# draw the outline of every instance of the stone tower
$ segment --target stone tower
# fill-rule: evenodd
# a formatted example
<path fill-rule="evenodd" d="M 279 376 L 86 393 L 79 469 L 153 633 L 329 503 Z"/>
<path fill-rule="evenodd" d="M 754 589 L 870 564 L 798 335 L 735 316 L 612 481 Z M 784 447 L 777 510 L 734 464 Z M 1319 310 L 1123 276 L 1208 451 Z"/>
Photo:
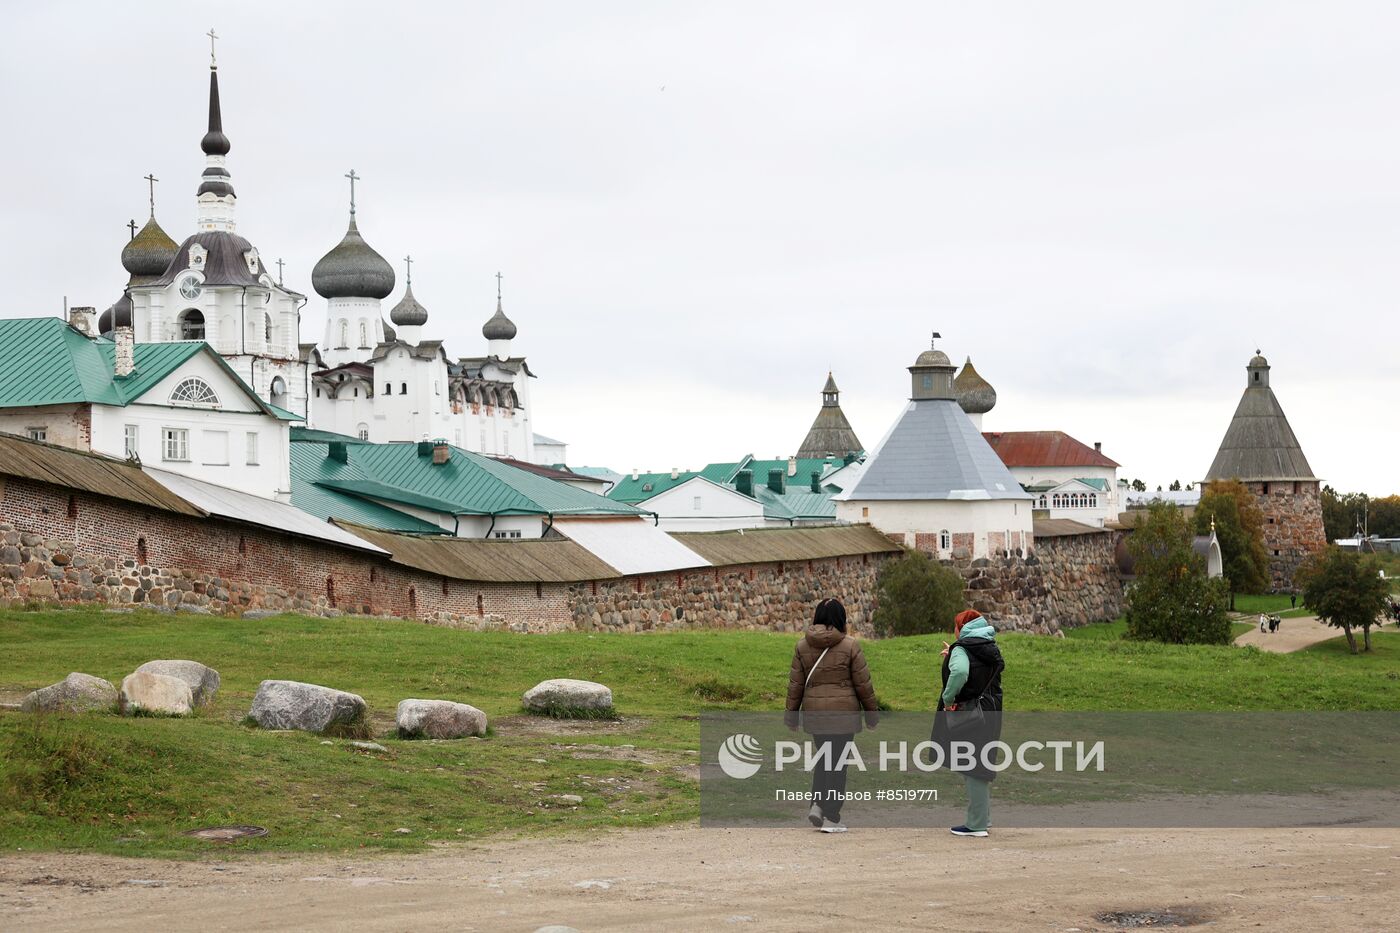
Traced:
<path fill-rule="evenodd" d="M 1214 460 L 1201 486 L 1204 495 L 1212 481 L 1236 479 L 1244 483 L 1255 495 L 1264 516 L 1264 541 L 1269 560 L 1271 586 L 1278 591 L 1293 588 L 1293 574 L 1304 558 L 1325 546 L 1320 495 L 1321 482 L 1311 469 L 1281 407 L 1270 386 L 1268 361 L 1257 352 L 1247 365 L 1247 385 Z"/>

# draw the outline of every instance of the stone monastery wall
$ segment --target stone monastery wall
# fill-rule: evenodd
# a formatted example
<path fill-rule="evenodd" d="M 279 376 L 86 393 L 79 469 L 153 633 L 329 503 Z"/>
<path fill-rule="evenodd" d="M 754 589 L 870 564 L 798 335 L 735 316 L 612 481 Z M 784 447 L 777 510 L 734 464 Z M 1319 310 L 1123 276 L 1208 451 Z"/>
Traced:
<path fill-rule="evenodd" d="M 973 559 L 957 557 L 940 561 L 963 576 L 966 602 L 993 621 L 999 629 L 1047 634 L 1093 622 L 1115 619 L 1123 613 L 1123 588 L 1114 558 L 1115 535 L 1109 532 L 1080 535 L 1037 538 L 1034 551 L 1025 558 L 1016 556 Z"/>
<path fill-rule="evenodd" d="M 723 628 L 798 631 L 811 619 L 816 602 L 830 594 L 842 598 L 857 629 L 864 632 L 875 608 L 876 576 L 888 553 L 797 561 L 742 564 L 574 583 L 485 583 L 444 577 L 393 563 L 386 557 L 214 518 L 190 517 L 22 478 L 0 477 L 0 603 L 82 603 L 124 607 L 149 607 L 218 614 L 284 611 L 411 618 L 466 629 L 536 632 L 572 630 L 631 632 L 668 629 Z M 1122 591 L 1113 561 L 1113 534 L 1041 539 L 1030 557 L 944 560 L 964 577 L 968 602 L 1004 629 L 1046 633 L 1122 614 Z"/>
<path fill-rule="evenodd" d="M 412 618 L 460 628 L 538 632 L 578 629 L 621 631 L 714 627 L 798 630 L 810 620 L 815 603 L 826 595 L 839 594 L 858 625 L 868 618 L 874 602 L 874 577 L 882 555 L 731 566 L 576 583 L 484 583 L 448 578 L 394 564 L 389 558 L 217 519 L 188 517 L 26 479 L 0 476 L 0 603 L 85 603 L 124 607 L 153 607 L 220 614 L 287 611 L 314 614 L 340 613 Z"/>

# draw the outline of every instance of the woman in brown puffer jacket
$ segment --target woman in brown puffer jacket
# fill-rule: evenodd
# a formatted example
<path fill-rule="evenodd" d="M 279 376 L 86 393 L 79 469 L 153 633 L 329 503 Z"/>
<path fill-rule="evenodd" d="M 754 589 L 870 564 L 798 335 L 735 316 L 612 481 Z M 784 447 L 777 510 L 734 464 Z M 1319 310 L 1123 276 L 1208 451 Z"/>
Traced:
<path fill-rule="evenodd" d="M 877 700 L 860 644 L 846 633 L 846 611 L 838 599 L 828 598 L 817 605 L 812 623 L 797 644 L 790 670 L 785 716 L 788 727 L 795 730 L 800 722 L 812 737 L 818 757 L 813 773 L 812 806 L 807 817 L 821 832 L 846 832 L 840 816 L 846 784 L 845 767 L 840 764 L 844 751 L 864 723 L 873 729 L 878 723 Z"/>

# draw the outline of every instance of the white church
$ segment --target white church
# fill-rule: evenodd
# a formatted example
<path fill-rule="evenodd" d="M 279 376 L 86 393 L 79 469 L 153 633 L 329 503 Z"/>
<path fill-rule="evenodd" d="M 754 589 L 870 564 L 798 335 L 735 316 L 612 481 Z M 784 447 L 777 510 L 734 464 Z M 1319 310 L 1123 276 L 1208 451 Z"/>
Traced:
<path fill-rule="evenodd" d="M 442 342 L 424 336 L 429 311 L 412 294 L 410 259 L 403 294 L 384 321 L 380 304 L 393 294 L 397 279 L 391 265 L 364 240 L 357 227 L 353 170 L 349 225 L 345 237 L 314 266 L 311 285 L 327 304 L 321 344 L 300 342 L 299 319 L 308 298 L 270 275 L 257 248 L 236 232 L 236 195 L 227 163 L 230 142 L 222 127 L 217 65 L 211 57 L 208 129 L 200 143 L 206 162 L 196 199 L 196 231 L 177 245 L 155 221 L 153 193 L 150 219 L 123 249 L 122 262 L 130 277 L 122 297 L 102 315 L 97 328 L 108 337 L 129 326 L 137 344 L 204 340 L 263 399 L 304 418 L 308 427 L 377 442 L 442 439 L 470 451 L 534 462 L 536 455 L 529 384 L 533 376 L 524 357 L 512 352 L 517 329 L 503 311 L 498 281 L 497 307 L 483 327 L 485 354 L 451 359 Z M 540 450 L 552 463 L 562 460 L 562 444 L 551 442 Z"/>

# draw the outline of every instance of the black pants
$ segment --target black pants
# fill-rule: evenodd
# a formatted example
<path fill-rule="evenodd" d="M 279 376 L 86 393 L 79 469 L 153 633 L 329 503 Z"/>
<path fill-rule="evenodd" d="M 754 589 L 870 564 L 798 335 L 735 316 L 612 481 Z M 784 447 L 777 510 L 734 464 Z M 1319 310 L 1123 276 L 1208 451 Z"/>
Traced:
<path fill-rule="evenodd" d="M 814 802 L 818 804 L 824 817 L 834 822 L 839 822 L 843 801 L 839 798 L 846 790 L 846 778 L 845 767 L 840 764 L 848 744 L 853 740 L 853 733 L 834 735 L 814 735 L 811 740 L 817 757 L 812 774 L 812 793 Z"/>

